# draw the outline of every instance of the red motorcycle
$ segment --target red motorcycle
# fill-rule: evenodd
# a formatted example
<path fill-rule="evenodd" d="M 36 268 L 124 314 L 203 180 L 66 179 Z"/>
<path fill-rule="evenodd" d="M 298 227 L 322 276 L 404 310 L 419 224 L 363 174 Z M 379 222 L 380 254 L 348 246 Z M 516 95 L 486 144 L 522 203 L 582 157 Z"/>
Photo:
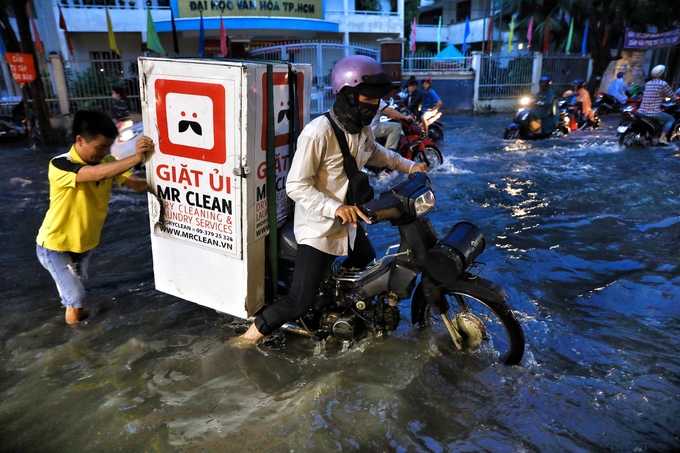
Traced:
<path fill-rule="evenodd" d="M 426 162 L 430 170 L 435 168 L 443 164 L 443 156 L 441 152 L 434 142 L 425 136 L 423 129 L 415 123 L 407 120 L 399 120 L 402 127 L 402 134 L 399 140 L 396 151 L 405 158 L 417 162 Z M 368 167 L 369 170 L 376 174 L 384 169 Z M 376 141 L 384 146 L 385 142 L 385 138 L 378 138 Z"/>

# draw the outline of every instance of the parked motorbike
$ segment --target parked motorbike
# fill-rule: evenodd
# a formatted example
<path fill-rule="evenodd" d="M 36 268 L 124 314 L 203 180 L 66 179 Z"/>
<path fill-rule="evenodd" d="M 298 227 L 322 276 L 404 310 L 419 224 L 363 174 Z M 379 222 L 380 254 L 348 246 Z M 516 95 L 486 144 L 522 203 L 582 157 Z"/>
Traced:
<path fill-rule="evenodd" d="M 620 145 L 628 148 L 643 147 L 643 148 L 661 145 L 659 141 L 663 125 L 652 118 L 641 114 L 636 111 L 631 113 L 633 119 L 622 122 L 617 128 L 617 135 Z M 661 109 L 675 118 L 670 132 L 667 137 L 669 142 L 675 142 L 680 141 L 680 112 L 677 105 L 674 101 L 667 101 L 662 104 Z"/>
<path fill-rule="evenodd" d="M 415 162 L 426 162 L 430 170 L 443 164 L 443 156 L 441 152 L 434 142 L 425 136 L 423 131 L 418 124 L 405 120 L 399 120 L 402 128 L 402 134 L 399 140 L 396 151 L 404 157 Z M 383 169 L 372 167 L 367 168 L 374 173 L 380 172 Z M 378 143 L 385 145 L 386 138 L 377 138 Z M 404 112 L 405 115 L 410 116 L 410 112 Z M 386 116 L 384 120 L 395 121 L 387 118 Z"/>
<path fill-rule="evenodd" d="M 27 134 L 23 126 L 15 124 L 12 122 L 5 119 L 0 119 L 0 138 L 4 138 L 13 139 L 23 137 Z"/>
<path fill-rule="evenodd" d="M 521 107 L 515 115 L 512 123 L 505 127 L 504 138 L 512 140 L 517 139 L 540 139 L 552 136 L 559 136 L 569 134 L 569 120 L 566 109 L 560 108 L 559 101 L 557 111 L 558 119 L 556 129 L 545 131 L 542 127 L 542 121 L 532 113 L 533 108 L 537 105 L 531 97 L 525 97 L 520 100 Z"/>
<path fill-rule="evenodd" d="M 359 270 L 342 268 L 338 260 L 328 271 L 328 276 L 321 284 L 317 305 L 301 318 L 283 326 L 284 330 L 320 340 L 337 340 L 348 346 L 370 333 L 379 336 L 396 329 L 400 321 L 399 302 L 411 298 L 411 321 L 413 325 L 428 326 L 435 324 L 432 314 L 441 315 L 442 322 L 457 349 L 480 349 L 494 355 L 504 364 L 511 365 L 519 363 L 523 356 L 525 344 L 522 327 L 507 304 L 508 296 L 500 286 L 479 276 L 485 264 L 475 261 L 485 248 L 484 233 L 475 225 L 465 222 L 457 223 L 446 236 L 440 239 L 426 216 L 435 206 L 435 196 L 428 177 L 422 173 L 415 173 L 381 194 L 380 198 L 359 207 L 373 222 L 388 221 L 399 229 L 401 243 L 390 246 L 383 257 Z M 291 220 L 279 229 L 278 281 L 279 294 L 286 294 L 291 283 L 297 246 Z"/>

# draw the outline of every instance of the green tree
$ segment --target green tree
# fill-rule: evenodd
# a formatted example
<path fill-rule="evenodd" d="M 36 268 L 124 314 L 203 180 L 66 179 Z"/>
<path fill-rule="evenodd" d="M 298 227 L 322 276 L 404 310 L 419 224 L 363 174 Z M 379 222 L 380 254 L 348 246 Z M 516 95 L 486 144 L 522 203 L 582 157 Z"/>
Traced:
<path fill-rule="evenodd" d="M 411 33 L 412 26 L 412 22 L 414 17 L 418 17 L 419 13 L 420 0 L 404 0 L 404 36 L 408 37 Z M 397 4 L 397 0 L 390 0 L 391 11 L 396 12 L 398 8 Z"/>
<path fill-rule="evenodd" d="M 32 55 L 37 74 L 39 74 L 39 67 L 26 8 L 27 0 L 0 0 L 0 34 L 9 52 L 18 52 Z M 25 84 L 24 90 L 29 90 L 33 103 L 33 107 L 38 124 L 40 128 L 42 141 L 48 145 L 56 144 L 57 140 L 49 118 L 49 112 L 45 101 L 42 81 L 40 77 L 36 77 L 35 81 Z M 18 40 L 9 20 L 11 14 L 15 18 L 19 35 Z"/>
<path fill-rule="evenodd" d="M 525 35 L 530 21 L 534 17 L 532 49 L 541 49 L 547 25 L 550 22 L 550 38 L 552 51 L 565 51 L 571 18 L 574 18 L 574 32 L 571 51 L 577 48 L 580 52 L 586 21 L 588 21 L 587 49 L 593 59 L 593 70 L 591 78 L 588 82 L 588 89 L 592 91 L 612 60 L 621 56 L 619 52 L 613 52 L 622 41 L 626 27 L 639 31 L 647 31 L 652 27 L 660 32 L 667 31 L 680 26 L 680 1 L 676 0 L 496 0 L 496 20 L 502 14 L 502 19 L 505 24 L 509 23 L 511 15 L 517 14 L 515 34 L 521 36 Z"/>

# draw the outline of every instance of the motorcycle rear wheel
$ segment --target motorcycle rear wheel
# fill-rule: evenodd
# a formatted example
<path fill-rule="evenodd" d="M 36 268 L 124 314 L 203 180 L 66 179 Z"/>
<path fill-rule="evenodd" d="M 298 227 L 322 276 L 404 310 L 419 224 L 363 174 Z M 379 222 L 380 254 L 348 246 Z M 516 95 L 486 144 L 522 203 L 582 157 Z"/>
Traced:
<path fill-rule="evenodd" d="M 442 141 L 444 138 L 444 133 L 442 129 L 439 125 L 438 125 L 433 124 L 429 126 L 428 133 L 428 138 L 433 141 L 436 142 Z"/>
<path fill-rule="evenodd" d="M 433 169 L 438 167 L 442 165 L 444 160 L 441 151 L 435 146 L 426 146 L 422 152 L 414 150 L 414 161 L 419 162 L 426 162 L 428 166 L 428 169 Z"/>
<path fill-rule="evenodd" d="M 629 129 L 629 130 L 622 134 L 619 140 L 619 145 L 628 148 L 636 148 L 645 147 L 649 141 L 648 132 L 639 132 L 633 129 Z"/>
<path fill-rule="evenodd" d="M 507 365 L 514 365 L 520 362 L 524 354 L 525 342 L 523 331 L 520 323 L 507 305 L 486 299 L 481 296 L 477 296 L 460 292 L 449 292 L 445 295 L 449 308 L 441 317 L 446 316 L 454 325 L 457 321 L 456 316 L 463 314 L 467 316 L 471 315 L 483 324 L 484 330 L 481 343 L 477 346 L 479 349 L 491 351 L 503 363 Z M 464 347 L 469 340 L 475 340 L 468 337 L 468 333 L 463 329 L 460 333 L 463 338 Z"/>

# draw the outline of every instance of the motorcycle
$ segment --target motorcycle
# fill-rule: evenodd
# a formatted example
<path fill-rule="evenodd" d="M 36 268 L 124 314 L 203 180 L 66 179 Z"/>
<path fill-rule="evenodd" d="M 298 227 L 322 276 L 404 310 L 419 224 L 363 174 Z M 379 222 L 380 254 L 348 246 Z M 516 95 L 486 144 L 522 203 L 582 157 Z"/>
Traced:
<path fill-rule="evenodd" d="M 318 304 L 302 317 L 283 326 L 283 330 L 319 340 L 336 340 L 348 347 L 368 334 L 380 336 L 396 329 L 400 321 L 399 303 L 411 297 L 411 321 L 412 325 L 429 326 L 434 324 L 433 314 L 439 315 L 457 350 L 480 349 L 494 355 L 504 364 L 511 365 L 519 363 L 523 356 L 525 344 L 522 327 L 507 304 L 508 296 L 500 286 L 480 276 L 485 264 L 475 261 L 485 248 L 484 234 L 477 226 L 467 222 L 459 222 L 440 240 L 426 214 L 435 207 L 435 196 L 428 177 L 422 173 L 415 173 L 359 208 L 374 222 L 389 221 L 400 230 L 400 243 L 388 247 L 385 255 L 362 269 L 344 269 L 336 260 L 319 288 Z M 292 279 L 296 249 L 293 222 L 288 220 L 278 231 L 278 294 L 286 294 Z"/>
<path fill-rule="evenodd" d="M 26 135 L 26 131 L 23 126 L 15 124 L 12 122 L 5 119 L 0 119 L 0 138 L 4 138 L 13 139 L 23 137 Z"/>
<path fill-rule="evenodd" d="M 561 108 L 559 101 L 557 110 L 558 120 L 555 130 L 544 131 L 542 127 L 542 121 L 531 113 L 535 105 L 541 105 L 534 102 L 532 98 L 525 97 L 520 100 L 521 107 L 514 116 L 513 122 L 506 126 L 504 134 L 504 139 L 514 140 L 515 139 L 540 139 L 555 136 L 567 135 L 569 132 L 569 120 L 566 109 Z"/>
<path fill-rule="evenodd" d="M 438 111 L 433 117 L 428 120 L 428 133 L 427 137 L 434 142 L 444 141 L 444 128 L 443 123 L 437 120 L 442 117 L 442 112 Z M 420 126 L 422 129 L 422 124 Z"/>
<path fill-rule="evenodd" d="M 615 112 L 620 112 L 624 106 L 617 99 L 607 93 L 599 92 L 594 102 L 593 101 L 593 106 L 596 107 L 601 114 L 605 114 Z"/>
<path fill-rule="evenodd" d="M 623 112 L 624 108 L 631 105 L 639 105 L 642 98 L 642 87 L 638 85 L 632 87 L 629 91 L 625 91 L 628 97 L 625 103 L 622 103 L 612 96 L 607 93 L 602 92 L 598 93 L 593 105 L 600 114 L 604 114 L 618 112 Z"/>
<path fill-rule="evenodd" d="M 438 111 L 433 117 L 429 119 L 428 128 L 428 138 L 435 143 L 444 140 L 444 127 L 443 123 L 439 121 L 442 115 L 442 111 Z M 404 90 L 398 93 L 399 99 L 403 99 L 407 97 L 407 94 Z M 393 108 L 398 109 L 397 105 L 395 102 L 394 98 L 391 98 L 389 104 Z M 419 127 L 424 130 L 422 122 L 419 122 Z M 412 114 L 405 110 L 404 114 Z"/>
<path fill-rule="evenodd" d="M 434 142 L 425 136 L 423 130 L 416 123 L 405 120 L 399 120 L 402 128 L 402 134 L 400 136 L 396 151 L 405 158 L 417 162 L 426 162 L 430 170 L 443 164 L 443 156 L 441 152 Z M 374 173 L 379 173 L 382 169 L 371 167 L 367 168 Z M 386 138 L 378 138 L 377 142 L 384 146 L 386 141 Z M 405 115 L 410 116 L 410 112 L 403 112 Z M 382 117 L 386 120 L 395 121 L 386 117 Z"/>
<path fill-rule="evenodd" d="M 627 148 L 660 146 L 659 140 L 662 130 L 663 125 L 652 118 L 635 112 L 631 112 L 632 118 L 621 123 L 617 128 L 616 136 L 619 137 L 619 144 Z M 668 101 L 661 104 L 661 109 L 674 117 L 674 122 L 667 137 L 669 142 L 673 142 L 680 141 L 680 112 L 677 105 L 674 101 Z"/>

